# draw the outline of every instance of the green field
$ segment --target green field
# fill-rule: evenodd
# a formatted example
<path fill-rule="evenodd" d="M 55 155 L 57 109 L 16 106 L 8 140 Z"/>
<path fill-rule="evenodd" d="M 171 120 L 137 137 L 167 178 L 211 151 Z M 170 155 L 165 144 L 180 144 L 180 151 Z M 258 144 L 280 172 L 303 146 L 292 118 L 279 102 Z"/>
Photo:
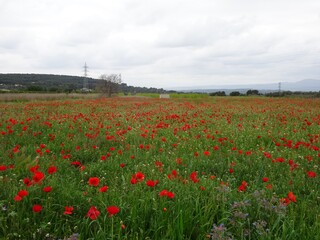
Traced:
<path fill-rule="evenodd" d="M 189 99 L 127 98 L 121 97 L 108 99 L 63 100 L 14 103 L 0 103 L 0 239 L 186 239 L 320 239 L 320 189 L 319 184 L 320 142 L 320 100 L 316 99 L 245 97 L 237 98 L 217 97 Z"/>

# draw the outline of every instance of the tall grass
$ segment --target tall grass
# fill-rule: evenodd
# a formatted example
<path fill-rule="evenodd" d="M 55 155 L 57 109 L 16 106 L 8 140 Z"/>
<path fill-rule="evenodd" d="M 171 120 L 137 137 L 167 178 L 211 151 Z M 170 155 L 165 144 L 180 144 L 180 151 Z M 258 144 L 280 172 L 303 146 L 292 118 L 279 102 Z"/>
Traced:
<path fill-rule="evenodd" d="M 320 100 L 294 99 L 228 98 L 190 99 L 114 98 L 110 99 L 86 99 L 17 103 L 0 103 L 0 130 L 0 239 L 304 239 L 320 239 L 319 178 L 319 130 Z M 119 207 L 119 212 L 112 215 L 106 209 L 111 206 Z M 42 206 L 42 210 L 38 212 L 33 211 L 34 204 Z M 21 190 L 26 190 L 28 194 L 18 199 Z M 67 207 L 73 207 L 71 214 L 65 214 Z M 92 215 L 92 206 L 99 212 Z"/>
<path fill-rule="evenodd" d="M 72 99 L 84 99 L 82 98 L 89 99 L 93 99 L 98 97 L 100 95 L 89 93 L 91 94 L 71 93 L 1 93 L 0 96 L 0 102 L 10 102 L 14 101 L 18 102 L 33 101 L 45 100 Z"/>

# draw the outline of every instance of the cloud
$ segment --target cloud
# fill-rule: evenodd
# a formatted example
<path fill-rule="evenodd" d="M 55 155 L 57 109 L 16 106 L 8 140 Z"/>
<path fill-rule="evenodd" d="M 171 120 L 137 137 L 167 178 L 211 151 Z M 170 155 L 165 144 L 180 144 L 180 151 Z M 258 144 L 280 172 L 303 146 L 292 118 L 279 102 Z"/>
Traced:
<path fill-rule="evenodd" d="M 188 0 L 161 1 L 143 0 L 136 1 L 132 0 L 117 1 L 55 0 L 35 1 L 12 0 L 1 2 L 0 15 L 0 46 L 1 72 L 33 72 L 82 75 L 82 66 L 87 62 L 92 77 L 97 77 L 103 73 L 122 73 L 125 82 L 131 85 L 153 87 L 170 87 L 230 83 L 295 81 L 306 78 L 319 78 L 320 34 L 318 30 L 320 23 L 320 2 L 315 0 L 249 1 L 227 0 L 223 1 L 209 0 L 194 1 Z"/>

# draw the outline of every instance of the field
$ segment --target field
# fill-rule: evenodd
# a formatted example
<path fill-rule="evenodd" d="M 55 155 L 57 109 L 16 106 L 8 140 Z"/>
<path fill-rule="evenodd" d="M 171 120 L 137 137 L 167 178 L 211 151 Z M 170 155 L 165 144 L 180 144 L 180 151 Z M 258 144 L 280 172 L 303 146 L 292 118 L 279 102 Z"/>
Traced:
<path fill-rule="evenodd" d="M 320 99 L 272 99 L 261 97 L 239 98 L 219 97 L 203 99 L 175 99 L 125 98 L 40 101 L 17 103 L 0 103 L 0 239 L 184 239 L 320 239 L 320 190 L 319 186 L 320 138 Z"/>

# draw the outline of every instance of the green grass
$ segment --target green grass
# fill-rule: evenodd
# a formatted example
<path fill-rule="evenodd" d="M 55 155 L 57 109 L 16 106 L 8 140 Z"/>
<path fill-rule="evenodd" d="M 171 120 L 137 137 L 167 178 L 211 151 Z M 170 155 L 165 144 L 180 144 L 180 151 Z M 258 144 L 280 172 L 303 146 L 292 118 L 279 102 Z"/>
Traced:
<path fill-rule="evenodd" d="M 123 97 L 110 99 L 54 101 L 0 104 L 0 207 L 0 239 L 64 239 L 76 234 L 76 239 L 315 239 L 320 238 L 319 141 L 319 129 L 320 101 L 302 99 L 234 98 L 182 99 L 127 98 Z M 38 171 L 44 174 L 44 179 L 27 187 L 24 182 L 25 177 L 31 180 Z M 86 216 L 92 205 L 99 209 L 100 215 L 93 220 Z M 107 206 L 117 206 L 121 211 L 111 217 L 106 210 Z M 13 200 L 20 190 L 27 190 L 29 194 L 20 201 Z M 100 179 L 98 186 L 91 186 L 88 181 L 92 176 Z M 159 180 L 158 184 L 152 188 L 146 185 L 147 180 Z M 173 192 L 172 198 L 159 195 L 162 190 Z M 32 211 L 34 204 L 42 205 L 42 211 L 37 213 Z M 66 205 L 74 208 L 71 215 L 64 214 Z M 49 175 L 48 168 L 54 165 L 58 171 Z M 135 184 L 130 183 L 138 172 L 142 173 Z M 287 199 L 290 191 L 295 195 L 296 202 Z M 52 192 L 43 192 L 45 186 L 52 186 Z M 108 186 L 106 193 L 98 190 L 103 186 Z M 245 191 L 239 191 L 239 187 L 246 183 Z M 313 172 L 316 176 L 311 178 L 307 172 Z M 265 176 L 269 182 L 261 181 Z M 289 204 L 283 204 L 286 198 Z M 196 174 L 195 178 L 189 177 Z"/>

